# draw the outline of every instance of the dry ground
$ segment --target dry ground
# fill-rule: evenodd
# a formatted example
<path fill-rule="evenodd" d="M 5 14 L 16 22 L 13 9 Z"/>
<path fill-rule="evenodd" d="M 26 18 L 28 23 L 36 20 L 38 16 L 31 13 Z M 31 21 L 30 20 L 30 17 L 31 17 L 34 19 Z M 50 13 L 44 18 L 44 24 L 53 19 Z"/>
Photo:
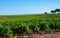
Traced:
<path fill-rule="evenodd" d="M 60 31 L 56 31 L 58 30 L 50 32 L 41 31 L 37 33 L 26 34 L 28 33 L 24 34 L 20 35 L 21 34 L 16 35 L 18 34 L 14 34 L 12 38 L 60 38 Z M 5 37 L 0 37 L 0 38 L 4 38 Z M 8 37 L 7 36 L 7 38 L 8 38 Z"/>
<path fill-rule="evenodd" d="M 34 33 L 21 35 L 17 35 L 12 38 L 60 38 L 60 31 L 55 31 L 49 32 L 41 31 L 38 33 Z"/>

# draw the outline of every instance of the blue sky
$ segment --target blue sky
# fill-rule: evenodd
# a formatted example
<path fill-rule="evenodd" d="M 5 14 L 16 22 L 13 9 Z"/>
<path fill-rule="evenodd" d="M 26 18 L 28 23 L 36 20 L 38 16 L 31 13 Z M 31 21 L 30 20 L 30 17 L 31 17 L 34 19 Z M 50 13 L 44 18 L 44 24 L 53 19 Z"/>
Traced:
<path fill-rule="evenodd" d="M 60 8 L 60 0 L 0 0 L 0 15 L 12 15 L 25 14 L 38 14 L 46 12 L 48 12 L 53 9 L 53 10 L 57 8 Z"/>

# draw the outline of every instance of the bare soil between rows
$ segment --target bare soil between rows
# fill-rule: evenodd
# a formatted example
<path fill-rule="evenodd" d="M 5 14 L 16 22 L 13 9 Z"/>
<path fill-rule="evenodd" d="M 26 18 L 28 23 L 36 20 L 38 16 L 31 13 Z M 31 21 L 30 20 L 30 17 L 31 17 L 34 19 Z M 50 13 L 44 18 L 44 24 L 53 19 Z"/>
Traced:
<path fill-rule="evenodd" d="M 37 33 L 35 32 L 36 33 L 32 33 L 28 34 L 29 33 L 21 34 L 13 34 L 12 38 L 60 38 L 60 30 L 58 31 L 59 30 L 55 30 L 51 32 L 49 32 L 41 31 Z M 0 35 L 0 38 L 4 38 L 6 37 L 1 37 Z M 7 36 L 6 38 L 8 38 Z"/>

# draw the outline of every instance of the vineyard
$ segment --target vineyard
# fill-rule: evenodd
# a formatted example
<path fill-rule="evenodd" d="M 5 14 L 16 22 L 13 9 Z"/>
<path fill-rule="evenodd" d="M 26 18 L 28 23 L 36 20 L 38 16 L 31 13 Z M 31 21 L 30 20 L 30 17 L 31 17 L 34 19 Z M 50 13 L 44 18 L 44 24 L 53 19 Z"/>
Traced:
<path fill-rule="evenodd" d="M 38 32 L 42 30 L 49 32 L 52 30 L 59 29 L 60 31 L 60 14 L 37 14 L 33 15 L 24 15 L 10 16 L 0 16 L 0 36 L 12 36 L 14 34 L 22 34 L 27 33 Z"/>

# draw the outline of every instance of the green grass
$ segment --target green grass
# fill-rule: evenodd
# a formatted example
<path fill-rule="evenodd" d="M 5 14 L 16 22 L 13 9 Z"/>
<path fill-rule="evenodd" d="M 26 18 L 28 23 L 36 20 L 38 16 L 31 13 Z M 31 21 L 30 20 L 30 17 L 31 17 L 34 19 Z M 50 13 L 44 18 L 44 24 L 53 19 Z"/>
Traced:
<path fill-rule="evenodd" d="M 6 16 L 0 16 L 0 22 L 3 21 L 15 21 L 19 20 L 17 21 L 21 20 L 25 20 L 38 19 L 49 19 L 56 18 L 54 19 L 59 18 L 60 18 L 60 13 L 59 15 L 57 14 L 35 14 L 31 15 L 18 15 Z"/>
<path fill-rule="evenodd" d="M 30 15 L 16 15 L 12 16 L 14 15 L 10 16 L 0 16 L 0 35 L 6 36 L 5 35 L 9 36 L 13 34 L 20 34 L 27 33 L 38 32 L 42 30 L 49 31 L 51 31 L 53 29 L 59 29 L 60 31 L 60 14 L 34 14 Z"/>
<path fill-rule="evenodd" d="M 22 15 L 18 16 L 20 15 L 16 15 L 14 16 L 0 16 L 0 22 L 3 21 L 15 21 L 19 20 L 17 21 L 22 20 L 26 20 L 37 19 L 39 18 L 38 15 Z"/>

